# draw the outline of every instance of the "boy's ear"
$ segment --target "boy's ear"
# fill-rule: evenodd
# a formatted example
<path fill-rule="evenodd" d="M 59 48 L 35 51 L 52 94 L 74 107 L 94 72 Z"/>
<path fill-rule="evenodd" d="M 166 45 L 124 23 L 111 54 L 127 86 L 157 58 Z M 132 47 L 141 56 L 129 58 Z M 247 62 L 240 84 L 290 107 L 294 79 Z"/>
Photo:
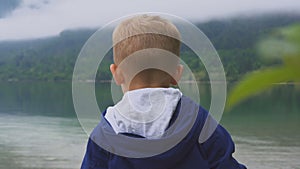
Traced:
<path fill-rule="evenodd" d="M 176 69 L 176 71 L 172 79 L 171 84 L 173 85 L 177 85 L 178 81 L 180 81 L 181 77 L 182 77 L 182 73 L 184 68 L 183 65 L 179 64 Z"/>
<path fill-rule="evenodd" d="M 122 73 L 118 70 L 118 66 L 115 64 L 111 64 L 110 66 L 110 70 L 117 85 L 120 85 L 124 83 L 124 79 Z"/>

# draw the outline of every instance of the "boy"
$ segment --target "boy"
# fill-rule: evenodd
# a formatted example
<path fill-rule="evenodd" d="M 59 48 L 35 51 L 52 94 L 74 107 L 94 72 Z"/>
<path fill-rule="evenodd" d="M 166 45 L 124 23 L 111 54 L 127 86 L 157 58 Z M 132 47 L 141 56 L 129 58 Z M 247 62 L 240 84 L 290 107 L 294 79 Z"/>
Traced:
<path fill-rule="evenodd" d="M 103 119 L 95 129 L 91 135 L 87 146 L 87 150 L 81 168 L 85 169 L 203 169 L 217 168 L 220 169 L 231 169 L 246 168 L 235 160 L 232 156 L 234 149 L 234 144 L 230 136 L 226 130 L 217 124 L 215 130 L 209 138 L 203 142 L 199 142 L 199 137 L 204 127 L 205 120 L 210 118 L 208 112 L 185 96 L 183 96 L 179 89 L 170 88 L 171 85 L 176 85 L 180 79 L 183 68 L 178 62 L 180 50 L 180 34 L 176 27 L 170 22 L 157 16 L 139 15 L 124 21 L 117 26 L 113 34 L 113 41 L 114 63 L 110 67 L 111 72 L 117 85 L 121 85 L 124 95 L 122 100 L 113 106 L 108 108 L 102 115 Z M 183 137 L 180 137 L 183 132 Z"/>

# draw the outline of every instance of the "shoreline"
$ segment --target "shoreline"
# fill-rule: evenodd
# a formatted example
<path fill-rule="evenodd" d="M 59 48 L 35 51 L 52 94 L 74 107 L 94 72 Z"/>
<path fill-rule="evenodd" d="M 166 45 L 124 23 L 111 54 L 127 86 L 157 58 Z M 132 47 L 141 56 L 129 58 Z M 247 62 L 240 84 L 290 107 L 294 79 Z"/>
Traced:
<path fill-rule="evenodd" d="M 66 83 L 70 82 L 71 83 L 75 82 L 78 83 L 97 83 L 95 84 L 104 83 L 114 83 L 114 81 L 112 80 L 96 80 L 98 81 L 92 80 L 78 80 L 74 81 L 70 80 L 48 80 L 50 81 L 44 80 L 17 80 L 13 79 L 15 80 L 0 80 L 0 82 L 5 83 L 36 83 L 34 82 L 41 83 Z M 272 83 L 272 85 L 300 85 L 300 82 L 282 82 L 280 83 Z M 196 81 L 196 83 L 201 84 L 221 83 L 223 82 L 221 81 L 212 81 L 214 82 L 208 81 Z M 180 83 L 187 84 L 193 84 L 194 82 L 195 81 L 186 80 L 184 81 L 180 81 Z M 239 82 L 240 81 L 227 81 L 226 84 L 230 83 L 231 84 L 235 84 Z"/>

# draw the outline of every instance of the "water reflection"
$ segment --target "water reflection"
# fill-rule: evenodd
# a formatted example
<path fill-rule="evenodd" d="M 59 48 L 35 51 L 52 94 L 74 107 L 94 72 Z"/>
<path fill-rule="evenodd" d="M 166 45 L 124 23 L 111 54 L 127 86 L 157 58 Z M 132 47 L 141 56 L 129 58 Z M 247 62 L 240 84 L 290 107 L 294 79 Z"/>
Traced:
<path fill-rule="evenodd" d="M 77 119 L 73 118 L 52 117 L 42 116 L 29 116 L 5 114 L 1 113 L 0 116 L 1 127 L 0 138 L 0 168 L 8 168 L 12 169 L 23 168 L 79 168 L 84 151 L 84 147 L 87 137 L 82 131 L 78 123 Z"/>
<path fill-rule="evenodd" d="M 87 136 L 80 127 L 73 108 L 70 83 L 0 83 L 0 168 L 74 168 L 78 168 L 81 162 L 85 147 Z M 300 92 L 297 86 L 289 85 L 281 85 L 256 97 L 250 99 L 235 108 L 230 112 L 224 114 L 221 122 L 231 133 L 236 143 L 236 151 L 235 156 L 250 168 L 297 168 L 300 164 L 298 159 L 300 156 L 300 106 L 299 102 L 300 98 Z M 96 90 L 98 103 L 101 110 L 113 103 L 110 94 L 110 85 L 106 84 L 96 84 Z M 209 92 L 210 87 L 206 83 L 200 86 L 200 99 L 205 108 L 209 108 L 210 97 Z M 91 122 L 91 127 L 94 122 Z"/>

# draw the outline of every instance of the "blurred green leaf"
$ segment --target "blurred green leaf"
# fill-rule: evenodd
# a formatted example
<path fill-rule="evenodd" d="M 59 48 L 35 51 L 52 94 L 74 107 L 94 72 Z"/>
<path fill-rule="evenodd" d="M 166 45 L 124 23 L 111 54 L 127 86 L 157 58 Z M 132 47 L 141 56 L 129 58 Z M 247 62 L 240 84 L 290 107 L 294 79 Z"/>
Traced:
<path fill-rule="evenodd" d="M 300 48 L 296 45 L 292 43 L 281 40 L 276 39 L 272 38 L 268 38 L 270 39 L 267 39 L 258 43 L 258 51 L 260 54 L 262 56 L 267 59 L 282 59 L 287 55 L 292 55 L 299 52 L 300 50 Z"/>
<path fill-rule="evenodd" d="M 299 73 L 300 71 L 300 67 L 298 66 L 296 67 L 276 67 L 251 73 L 245 76 L 234 88 L 230 93 L 227 102 L 227 110 L 229 110 L 234 106 L 244 100 L 251 96 L 253 96 L 271 87 L 275 84 L 287 82 L 292 81 L 300 81 L 300 77 Z"/>
<path fill-rule="evenodd" d="M 277 35 L 266 39 L 258 43 L 258 49 L 262 56 L 269 58 L 275 58 L 283 60 L 283 65 L 275 67 L 270 67 L 266 69 L 253 72 L 248 74 L 243 78 L 238 83 L 230 92 L 228 97 L 226 109 L 227 111 L 239 103 L 248 98 L 274 86 L 274 84 L 290 82 L 300 82 L 300 24 L 296 24 L 279 30 Z"/>
<path fill-rule="evenodd" d="M 266 58 L 276 58 L 283 59 L 283 58 L 291 55 L 298 54 L 300 53 L 300 24 L 297 24 L 284 28 L 279 29 L 275 31 L 275 35 L 272 36 L 261 41 L 257 44 L 258 51 L 260 55 Z"/>
<path fill-rule="evenodd" d="M 290 26 L 286 28 L 280 29 L 280 34 L 286 38 L 286 40 L 296 44 L 300 45 L 300 22 L 299 24 L 295 24 Z"/>

